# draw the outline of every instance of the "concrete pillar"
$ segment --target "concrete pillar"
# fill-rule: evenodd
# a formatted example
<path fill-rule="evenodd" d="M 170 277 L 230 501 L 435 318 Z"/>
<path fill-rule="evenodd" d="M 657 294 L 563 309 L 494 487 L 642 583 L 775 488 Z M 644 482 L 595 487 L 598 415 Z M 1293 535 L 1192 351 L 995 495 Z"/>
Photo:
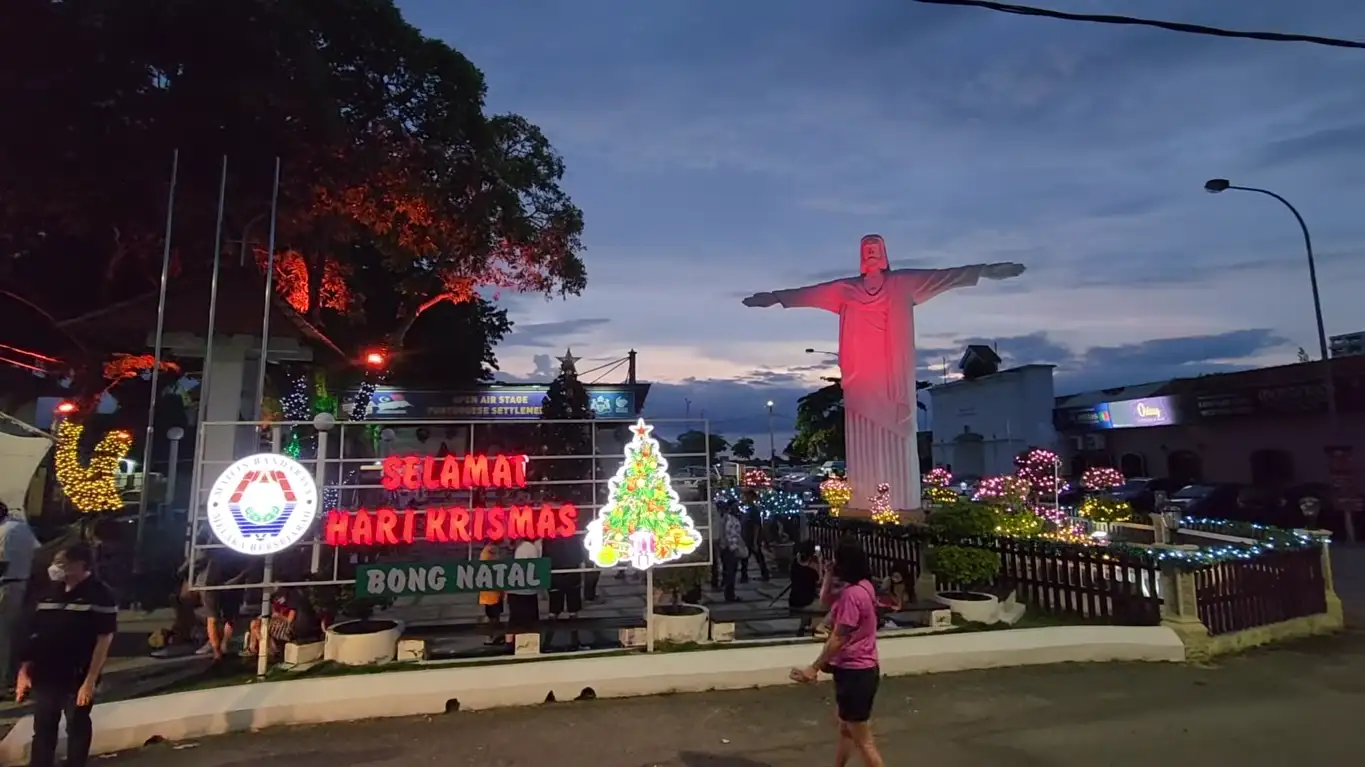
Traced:
<path fill-rule="evenodd" d="M 201 491 L 205 491 L 232 460 L 245 454 L 239 452 L 239 443 L 255 438 L 250 429 L 221 425 L 212 425 L 215 422 L 240 421 L 243 415 L 244 389 L 254 388 L 254 380 L 247 382 L 248 365 L 246 344 L 231 342 L 221 342 L 215 346 L 211 368 L 205 371 L 205 377 L 208 381 L 208 399 L 204 419 L 211 424 L 203 427 L 201 466 Z"/>

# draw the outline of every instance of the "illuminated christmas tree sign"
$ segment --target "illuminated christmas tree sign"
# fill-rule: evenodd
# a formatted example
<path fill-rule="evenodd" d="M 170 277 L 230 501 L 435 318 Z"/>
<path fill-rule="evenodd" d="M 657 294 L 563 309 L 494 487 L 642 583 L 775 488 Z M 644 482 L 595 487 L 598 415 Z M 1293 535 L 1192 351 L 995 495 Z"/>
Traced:
<path fill-rule="evenodd" d="M 658 441 L 649 436 L 653 428 L 640 418 L 632 429 L 634 437 L 625 449 L 625 462 L 608 484 L 609 494 L 607 502 L 587 528 L 585 543 L 590 559 L 600 567 L 609 568 L 624 563 L 638 570 L 645 570 L 656 565 L 676 560 L 697 550 L 702 542 L 702 537 L 672 487 L 666 459 L 661 455 Z"/>

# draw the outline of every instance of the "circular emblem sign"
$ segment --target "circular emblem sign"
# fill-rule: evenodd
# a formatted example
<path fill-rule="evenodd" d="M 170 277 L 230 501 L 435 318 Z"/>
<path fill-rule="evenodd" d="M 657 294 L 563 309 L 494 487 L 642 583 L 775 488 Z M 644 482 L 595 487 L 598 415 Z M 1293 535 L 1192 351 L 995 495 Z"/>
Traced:
<path fill-rule="evenodd" d="M 257 454 L 239 460 L 227 468 L 212 485 L 208 497 L 208 520 L 215 535 L 222 544 L 237 552 L 252 555 L 266 555 L 279 552 L 298 542 L 309 529 L 317 516 L 318 494 L 313 478 L 305 467 L 286 456 L 277 454 Z"/>

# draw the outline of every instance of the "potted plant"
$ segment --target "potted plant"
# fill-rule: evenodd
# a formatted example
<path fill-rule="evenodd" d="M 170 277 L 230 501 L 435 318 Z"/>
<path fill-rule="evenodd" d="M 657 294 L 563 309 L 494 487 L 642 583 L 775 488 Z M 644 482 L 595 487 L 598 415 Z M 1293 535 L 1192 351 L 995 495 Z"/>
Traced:
<path fill-rule="evenodd" d="M 938 592 L 934 598 L 967 621 L 989 624 L 999 622 L 1000 605 L 998 597 L 980 590 L 992 584 L 1002 567 L 998 553 L 983 546 L 995 532 L 998 512 L 988 505 L 963 501 L 948 504 L 937 509 L 929 516 L 928 523 L 935 539 L 926 564 L 939 583 L 952 585 L 953 590 Z"/>
<path fill-rule="evenodd" d="M 709 626 L 709 610 L 696 602 L 700 601 L 702 588 L 707 579 L 708 571 L 706 564 L 685 564 L 674 567 L 660 567 L 653 572 L 654 593 L 653 628 L 655 641 L 686 642 L 701 642 L 707 639 Z"/>
<path fill-rule="evenodd" d="M 364 665 L 388 662 L 395 657 L 398 642 L 405 625 L 399 620 L 374 617 L 374 612 L 393 605 L 393 599 L 357 594 L 353 584 L 311 587 L 309 597 L 324 629 L 324 659 L 347 665 Z"/>

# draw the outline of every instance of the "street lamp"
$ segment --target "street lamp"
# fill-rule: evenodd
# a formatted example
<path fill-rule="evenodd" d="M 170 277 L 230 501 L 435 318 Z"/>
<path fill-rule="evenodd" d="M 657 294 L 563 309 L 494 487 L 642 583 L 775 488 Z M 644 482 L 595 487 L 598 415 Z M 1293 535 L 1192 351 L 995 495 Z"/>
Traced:
<path fill-rule="evenodd" d="M 804 353 L 811 354 L 819 354 L 831 356 L 838 358 L 838 353 L 830 351 L 811 348 L 806 348 Z"/>
<path fill-rule="evenodd" d="M 767 400 L 766 405 L 768 415 L 768 419 L 770 442 L 770 464 L 775 474 L 776 468 L 775 434 L 774 429 L 773 411 L 774 405 L 773 400 Z"/>
<path fill-rule="evenodd" d="M 1328 411 L 1330 438 L 1335 441 L 1340 431 L 1334 381 L 1329 356 L 1329 349 L 1325 329 L 1310 233 L 1301 214 L 1287 199 L 1272 191 L 1260 188 L 1234 185 L 1227 179 L 1209 179 L 1204 186 L 1205 192 L 1216 194 L 1229 190 L 1246 191 L 1266 195 L 1280 202 L 1292 213 L 1300 228 L 1304 238 L 1321 360 L 1323 371 Z M 1356 538 L 1351 512 L 1343 514 L 1348 540 L 1354 542 Z"/>
<path fill-rule="evenodd" d="M 1288 200 L 1276 193 L 1265 189 L 1233 185 L 1226 179 L 1209 179 L 1204 186 L 1205 191 L 1211 194 L 1216 194 L 1229 190 L 1254 192 L 1274 198 L 1284 205 L 1293 215 L 1298 223 L 1303 235 L 1306 250 L 1321 358 L 1326 366 L 1329 355 L 1329 351 L 1323 318 L 1318 284 L 1310 234 L 1305 222 L 1299 212 Z"/>

